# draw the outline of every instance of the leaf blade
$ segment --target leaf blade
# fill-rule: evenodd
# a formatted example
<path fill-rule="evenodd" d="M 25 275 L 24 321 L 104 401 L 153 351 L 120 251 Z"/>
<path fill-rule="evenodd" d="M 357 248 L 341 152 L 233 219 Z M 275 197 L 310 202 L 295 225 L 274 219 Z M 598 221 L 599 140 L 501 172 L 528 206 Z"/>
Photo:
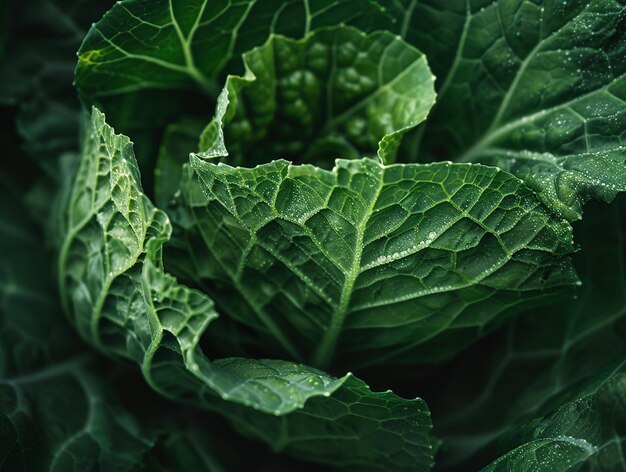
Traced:
<path fill-rule="evenodd" d="M 546 205 L 570 220 L 581 219 L 583 204 L 591 198 L 609 201 L 626 188 L 625 148 L 621 131 L 624 127 L 626 71 L 622 60 L 626 46 L 621 32 L 626 11 L 622 2 L 582 0 L 566 3 L 541 2 L 531 5 L 521 1 L 497 2 L 481 7 L 460 1 L 442 7 L 426 2 L 392 2 L 397 17 L 411 11 L 407 37 L 428 54 L 432 52 L 434 70 L 441 75 L 438 90 L 440 99 L 427 125 L 415 139 L 414 147 L 407 159 L 429 160 L 442 153 L 451 160 L 481 162 L 499 166 L 523 179 L 539 196 Z M 436 35 L 427 35 L 421 30 L 427 22 L 435 25 Z M 447 44 L 447 50 L 441 54 L 439 39 Z M 443 28 L 444 22 L 452 22 L 451 29 Z"/>
<path fill-rule="evenodd" d="M 313 368 L 287 361 L 232 358 L 211 361 L 203 354 L 200 341 L 206 329 L 217 316 L 212 300 L 203 293 L 181 285 L 162 269 L 161 248 L 169 237 L 170 228 L 167 216 L 153 205 L 141 190 L 137 167 L 129 138 L 115 133 L 106 123 L 102 114 L 94 108 L 82 160 L 68 205 L 69 217 L 64 248 L 59 262 L 66 305 L 80 334 L 106 354 L 134 360 L 153 389 L 169 398 L 227 415 L 249 434 L 299 457 L 320 462 L 357 461 L 366 471 L 366 452 L 376 459 L 368 471 L 396 467 L 400 470 L 427 470 L 432 460 L 432 447 L 428 435 L 430 420 L 426 405 L 421 399 L 405 400 L 389 392 L 375 394 L 361 381 L 349 375 L 335 378 Z M 379 397 L 395 407 L 381 409 L 397 422 L 378 421 L 362 407 L 360 415 L 352 414 L 350 410 Z M 313 430 L 322 431 L 336 428 L 336 435 L 322 435 L 306 448 L 298 446 L 307 429 L 301 425 L 305 417 Z M 355 441 L 368 445 L 357 452 L 330 446 L 343 436 L 348 443 Z M 285 424 L 281 437 L 269 437 L 254 425 Z M 342 421 L 329 411 L 335 402 L 343 402 Z M 394 440 L 374 448 L 376 436 L 392 435 Z M 368 425 L 354 424 L 354 416 L 360 416 Z M 285 436 L 284 428 L 294 429 Z"/>
<path fill-rule="evenodd" d="M 515 299 L 515 289 L 531 298 L 533 291 L 574 283 L 566 257 L 570 240 L 567 223 L 553 218 L 515 178 L 494 168 L 459 164 L 403 165 L 383 166 L 371 160 L 338 161 L 333 171 L 279 161 L 249 169 L 210 163 L 194 156 L 182 186 L 187 212 L 184 231 L 194 234 L 194 257 L 201 261 L 213 260 L 210 266 L 200 266 L 197 284 L 210 279 L 228 282 L 246 298 L 257 304 L 248 315 L 241 309 L 236 319 L 262 331 L 268 316 L 292 337 L 299 335 L 297 346 L 317 346 L 326 335 L 336 343 L 337 326 L 345 331 L 339 350 L 352 362 L 374 361 L 387 350 L 397 354 L 424 343 L 455 321 L 461 326 L 481 325 L 489 320 L 463 313 L 464 301 L 446 308 L 450 298 L 476 297 L 482 290 Z M 543 279 L 531 268 L 539 254 L 546 254 L 541 266 L 553 268 Z M 441 284 L 441 278 L 467 270 L 455 283 Z M 435 306 L 439 310 L 436 330 L 427 318 Z M 446 270 L 445 251 L 459 254 Z M 441 271 L 429 276 L 432 260 Z M 474 239 L 463 239 L 462 234 L 470 235 L 473 227 L 476 231 Z M 315 306 L 316 319 L 309 316 L 308 306 Z M 420 323 L 421 303 L 426 321 Z M 371 329 L 388 327 L 388 332 Z M 282 286 L 291 287 L 286 295 Z M 377 211 L 369 216 L 368 208 Z"/>

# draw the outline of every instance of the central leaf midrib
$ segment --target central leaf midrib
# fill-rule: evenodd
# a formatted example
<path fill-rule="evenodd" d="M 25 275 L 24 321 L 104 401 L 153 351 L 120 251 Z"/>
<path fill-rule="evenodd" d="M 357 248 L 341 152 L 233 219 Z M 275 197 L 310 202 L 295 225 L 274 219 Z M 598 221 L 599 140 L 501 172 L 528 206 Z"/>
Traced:
<path fill-rule="evenodd" d="M 235 285 L 235 287 L 244 297 L 261 322 L 267 327 L 269 331 L 280 344 L 293 358 L 297 360 L 301 358 L 300 353 L 288 337 L 265 311 L 263 308 L 256 303 L 252 303 L 253 297 L 249 296 L 245 296 L 248 292 L 238 278 L 233 272 L 226 267 L 220 258 L 216 258 L 216 260 L 227 274 Z M 238 221 L 241 226 L 245 228 L 246 226 L 235 209 L 236 205 L 230 189 L 228 189 L 230 204 L 228 210 L 231 215 Z M 210 188 L 210 184 L 206 181 L 199 171 L 198 176 L 206 188 Z M 201 236 L 209 248 L 212 242 L 206 239 L 206 235 L 201 230 Z M 249 243 L 254 245 L 258 242 L 255 235 Z M 201 219 L 194 214 L 194 218 L 198 223 Z"/>
<path fill-rule="evenodd" d="M 334 356 L 338 339 L 349 311 L 350 303 L 355 283 L 360 273 L 360 269 L 363 252 L 363 243 L 365 231 L 367 224 L 373 213 L 376 203 L 384 185 L 384 172 L 385 168 L 382 166 L 378 176 L 379 180 L 379 184 L 375 194 L 373 195 L 369 206 L 360 223 L 357 227 L 357 236 L 355 244 L 354 258 L 348 271 L 342 289 L 338 306 L 334 311 L 328 328 L 324 333 L 323 337 L 315 353 L 312 364 L 322 369 L 326 368 Z"/>
<path fill-rule="evenodd" d="M 453 161 L 464 163 L 473 161 L 479 156 L 483 149 L 487 147 L 499 137 L 511 129 L 536 117 L 545 115 L 550 111 L 566 106 L 571 102 L 596 92 L 601 89 L 595 89 L 571 100 L 529 115 L 525 115 L 502 124 L 502 119 L 508 110 L 511 99 L 517 91 L 519 83 L 523 78 L 527 68 L 548 41 L 577 19 L 586 8 L 581 8 L 576 15 L 551 32 L 546 36 L 541 35 L 536 44 L 521 61 L 513 79 L 509 85 L 490 123 L 481 136 L 457 157 Z M 464 44 L 471 20 L 474 16 L 468 8 L 466 12 L 466 18 L 457 49 L 457 53 L 438 95 L 440 103 L 449 85 L 453 82 L 461 57 L 462 48 Z M 542 15 L 541 27 L 543 27 L 543 13 Z M 608 84 L 600 88 L 606 88 Z"/>

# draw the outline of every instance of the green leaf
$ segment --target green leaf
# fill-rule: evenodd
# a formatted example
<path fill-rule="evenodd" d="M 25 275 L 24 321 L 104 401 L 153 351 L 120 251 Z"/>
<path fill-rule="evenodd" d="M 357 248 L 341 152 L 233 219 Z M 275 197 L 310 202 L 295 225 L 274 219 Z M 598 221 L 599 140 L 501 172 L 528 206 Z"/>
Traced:
<path fill-rule="evenodd" d="M 352 25 L 371 31 L 390 25 L 394 20 L 373 0 L 240 0 L 125 0 L 115 4 L 107 14 L 90 29 L 79 51 L 79 59 L 75 74 L 76 85 L 84 102 L 96 105 L 107 113 L 109 122 L 119 130 L 133 137 L 136 143 L 140 132 L 160 132 L 171 123 L 189 114 L 209 117 L 220 89 L 219 85 L 226 73 L 242 73 L 241 53 L 264 43 L 272 33 L 299 38 L 316 28 L 343 23 Z M 138 157 L 142 170 L 149 151 L 143 142 Z"/>
<path fill-rule="evenodd" d="M 609 378 L 623 367 L 626 361 L 626 297 L 624 245 L 626 230 L 626 200 L 621 196 L 609 206 L 598 203 L 589 206 L 585 219 L 575 227 L 575 235 L 582 248 L 575 258 L 575 265 L 583 283 L 577 298 L 570 302 L 524 313 L 507 326 L 459 358 L 452 366 L 433 375 L 439 382 L 428 398 L 434 413 L 440 418 L 437 433 L 447 441 L 441 461 L 459 466 L 461 470 L 476 469 L 476 462 L 466 463 L 467 458 L 479 452 L 478 458 L 494 459 L 491 443 L 512 427 L 546 414 L 565 403 L 582 398 L 594 392 Z M 434 380 L 426 378 L 424 383 L 434 385 Z M 456 407 L 460 404 L 464 405 L 463 410 Z"/>
<path fill-rule="evenodd" d="M 221 418 L 167 402 L 139 383 L 144 381 L 111 362 L 106 362 L 80 342 L 75 332 L 63 317 L 50 269 L 53 265 L 52 256 L 43 249 L 41 232 L 26 215 L 20 196 L 4 178 L 0 178 L 0 324 L 0 470 L 11 472 L 119 471 L 152 470 L 163 472 L 184 472 L 246 470 L 253 467 L 261 471 L 314 470 L 274 454 L 236 434 Z M 236 452 L 245 446 L 245 458 Z"/>
<path fill-rule="evenodd" d="M 246 73 L 243 77 L 229 76 L 218 102 L 216 116 L 200 138 L 200 149 L 209 157 L 230 155 L 228 162 L 252 166 L 278 157 L 329 166 L 328 157 L 357 158 L 377 155 L 386 162 L 393 162 L 403 134 L 424 120 L 435 100 L 433 79 L 424 55 L 388 32 L 378 32 L 367 35 L 349 27 L 318 29 L 299 41 L 272 35 L 263 46 L 243 54 Z"/>
<path fill-rule="evenodd" d="M 481 470 L 487 472 L 505 471 L 510 472 L 518 471 L 549 472 L 571 471 L 573 467 L 579 466 L 596 451 L 592 445 L 583 440 L 560 435 L 552 438 L 534 440 L 524 444 L 513 450 Z"/>
<path fill-rule="evenodd" d="M 111 389 L 96 373 L 102 366 L 93 353 L 86 351 L 62 316 L 51 274 L 52 258 L 43 248 L 41 234 L 25 216 L 26 212 L 10 183 L 2 179 L 0 192 L 0 469 L 10 471 L 41 471 L 62 472 L 74 470 L 128 471 L 137 469 L 145 453 L 154 443 L 154 435 L 137 424 L 136 419 L 121 404 Z"/>
<path fill-rule="evenodd" d="M 188 243 L 186 260 L 200 285 L 228 309 L 229 314 L 265 336 L 267 346 L 276 345 L 292 357 L 325 366 L 335 357 L 342 367 L 390 362 L 426 363 L 445 358 L 475 339 L 477 332 L 498 321 L 505 306 L 509 315 L 524 306 L 562 295 L 564 288 L 577 281 L 567 254 L 572 250 L 570 224 L 551 215 L 519 180 L 499 169 L 467 164 L 395 165 L 385 166 L 373 160 L 338 160 L 333 171 L 279 161 L 249 169 L 207 162 L 193 155 L 181 188 L 187 210 L 177 220 Z M 212 287 L 217 282 L 232 287 L 239 296 Z M 428 344 L 448 340 L 434 351 Z"/>
<path fill-rule="evenodd" d="M 623 27 L 626 16 L 626 5 L 616 0 L 579 0 L 566 2 L 509 0 L 493 2 L 425 2 L 390 0 L 391 11 L 404 21 L 403 36 L 427 54 L 439 81 L 437 85 L 439 99 L 428 122 L 404 158 L 421 160 L 446 159 L 494 164 L 522 178 L 547 206 L 572 221 L 581 217 L 583 203 L 591 198 L 609 201 L 620 191 L 626 190 L 626 145 L 623 132 L 626 122 L 626 44 Z"/>
<path fill-rule="evenodd" d="M 485 472 L 505 471 L 510 472 L 554 472 L 578 470 L 591 470 L 601 472 L 611 472 L 626 471 L 623 451 L 626 444 L 626 374 L 617 374 L 606 382 L 597 392 L 584 398 L 566 404 L 546 417 L 538 419 L 523 427 L 510 438 L 506 438 L 503 442 L 515 448 L 481 470 Z"/>
<path fill-rule="evenodd" d="M 258 0 L 230 1 L 186 0 L 174 2 L 170 0 L 125 0 L 116 4 L 88 33 L 79 51 L 79 61 L 76 71 L 76 82 L 81 94 L 90 98 L 127 93 L 147 88 L 168 89 L 199 87 L 213 96 L 217 90 L 215 80 L 222 71 L 243 52 L 263 43 L 270 34 L 277 33 L 299 38 L 315 28 L 342 23 L 351 24 L 364 29 L 384 28 L 392 22 L 376 2 L 365 0 L 334 1 L 322 0 L 290 0 L 286 1 Z"/>
<path fill-rule="evenodd" d="M 104 115 L 95 109 L 87 132 L 83 157 L 68 205 L 69 220 L 60 257 L 60 279 L 67 311 L 82 337 L 107 354 L 130 358 L 139 364 L 148 383 L 162 395 L 228 415 L 244 432 L 291 454 L 316 462 L 358 464 L 364 470 L 427 470 L 432 460 L 432 448 L 428 435 L 430 424 L 428 409 L 422 399 L 404 400 L 390 392 L 374 393 L 361 381 L 348 374 L 338 379 L 311 368 L 287 361 L 232 358 L 209 361 L 203 354 L 200 342 L 207 327 L 217 316 L 211 300 L 205 294 L 180 285 L 161 268 L 161 250 L 171 231 L 167 216 L 153 205 L 142 191 L 130 140 L 114 132 L 104 121 Z M 318 440 L 303 442 L 304 436 L 319 435 Z M 263 428 L 281 424 L 274 434 Z"/>

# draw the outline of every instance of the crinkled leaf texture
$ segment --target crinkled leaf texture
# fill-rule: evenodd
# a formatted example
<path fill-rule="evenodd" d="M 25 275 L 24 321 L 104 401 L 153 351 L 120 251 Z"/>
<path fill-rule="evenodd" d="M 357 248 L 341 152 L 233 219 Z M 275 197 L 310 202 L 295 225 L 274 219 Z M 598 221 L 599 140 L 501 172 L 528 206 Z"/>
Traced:
<path fill-rule="evenodd" d="M 82 337 L 107 354 L 130 358 L 139 364 L 148 383 L 165 396 L 219 412 L 230 417 L 240 430 L 270 444 L 275 448 L 309 460 L 370 470 L 428 470 L 432 461 L 432 446 L 429 438 L 430 422 L 428 409 L 422 399 L 404 400 L 390 392 L 374 393 L 361 381 L 349 374 L 338 379 L 306 366 L 286 361 L 233 358 L 208 361 L 198 343 L 212 320 L 217 317 L 212 301 L 205 294 L 180 285 L 161 268 L 161 250 L 171 231 L 167 216 L 155 207 L 142 192 L 131 142 L 124 136 L 118 135 L 104 122 L 104 116 L 94 108 L 88 129 L 83 157 L 68 205 L 69 218 L 60 258 L 60 277 L 67 311 Z"/>
<path fill-rule="evenodd" d="M 199 412 L 196 408 L 175 407 L 145 386 L 142 378 L 117 363 L 105 361 L 80 340 L 63 315 L 56 287 L 51 276 L 54 258 L 43 248 L 41 233 L 20 201 L 24 196 L 12 187 L 8 179 L 0 178 L 0 315 L 0 465 L 2 472 L 77 472 L 92 471 L 115 472 L 145 470 L 164 472 L 194 472 L 220 470 L 255 470 L 262 471 L 314 470 L 265 450 L 264 446 L 247 440 L 214 415 Z M 245 447 L 246 456 L 238 454 Z"/>
<path fill-rule="evenodd" d="M 360 366 L 392 362 L 425 363 L 448 358 L 502 318 L 501 314 L 556 297 L 577 280 L 567 255 L 572 249 L 570 225 L 552 214 L 519 179 L 494 167 L 452 163 L 384 165 L 378 161 L 393 161 L 396 147 L 403 133 L 423 120 L 433 103 L 432 77 L 421 53 L 387 33 L 363 34 L 349 27 L 320 30 L 299 41 L 276 37 L 246 55 L 247 75 L 229 78 L 217 104 L 216 116 L 202 135 L 201 146 L 205 151 L 193 157 L 180 185 L 182 194 L 173 213 L 182 252 L 167 260 L 177 273 L 204 287 L 234 318 L 265 335 L 267 346 L 274 345 L 291 357 L 327 367 L 334 358 L 343 366 Z M 312 165 L 294 165 L 282 160 L 250 168 L 234 167 L 224 163 L 251 165 L 270 160 L 275 153 L 307 162 L 309 151 L 316 153 L 314 162 L 329 167 L 329 155 L 378 155 L 377 159 L 338 160 L 331 172 Z M 309 87 L 294 87 L 293 80 L 310 75 Z"/>
<path fill-rule="evenodd" d="M 224 139 L 229 143 L 230 163 L 251 166 L 277 157 L 328 166 L 328 155 L 348 159 L 377 155 L 387 163 L 394 161 L 403 134 L 424 120 L 435 101 L 434 80 L 424 55 L 389 32 L 363 33 L 351 27 L 320 28 L 299 41 L 273 34 L 264 45 L 242 55 L 247 72 L 243 77 L 229 76 L 218 102 L 216 116 L 201 136 L 200 149 L 208 157 L 225 155 Z"/>
<path fill-rule="evenodd" d="M 488 2 L 417 0 L 386 0 L 382 3 L 399 19 L 400 35 L 425 52 L 439 80 L 437 86 L 439 99 L 428 122 L 407 150 L 406 158 L 424 161 L 442 158 L 493 164 L 510 171 L 524 180 L 547 206 L 571 220 L 581 218 L 583 203 L 591 198 L 609 201 L 620 191 L 626 190 L 626 145 L 624 131 L 626 124 L 626 42 L 624 35 L 626 4 L 621 0 L 528 1 L 524 0 L 503 0 Z"/>
<path fill-rule="evenodd" d="M 44 249 L 39 231 L 29 220 L 17 194 L 11 190 L 11 183 L 2 178 L 0 188 L 0 466 L 3 471 L 37 471 L 64 472 L 72 470 L 136 471 L 144 456 L 156 441 L 155 432 L 146 430 L 118 401 L 115 392 L 94 372 L 102 367 L 93 352 L 87 352 L 63 317 L 51 275 L 52 259 Z"/>
<path fill-rule="evenodd" d="M 293 355 L 326 366 L 336 354 L 350 365 L 395 361 L 420 362 L 451 354 L 441 346 L 436 351 L 419 349 L 438 336 L 453 340 L 447 347 L 454 352 L 506 309 L 509 313 L 529 302 L 548 299 L 577 280 L 566 254 L 571 250 L 570 225 L 553 217 L 518 179 L 495 168 L 467 164 L 395 165 L 385 166 L 373 160 L 338 160 L 333 171 L 279 161 L 249 169 L 211 163 L 194 156 L 182 188 L 189 212 L 190 238 L 203 244 L 189 244 L 189 260 L 212 260 L 195 272 L 233 284 L 243 298 L 235 317 L 263 332 L 268 332 Z"/>
<path fill-rule="evenodd" d="M 393 20 L 377 2 L 368 0 L 289 0 L 285 1 L 255 0 L 234 1 L 230 0 L 125 0 L 118 3 L 98 22 L 91 28 L 80 49 L 76 78 L 77 86 L 83 95 L 90 98 L 122 94 L 149 88 L 169 89 L 196 86 L 209 90 L 215 87 L 215 80 L 223 69 L 247 50 L 264 43 L 269 34 L 276 33 L 294 37 L 304 36 L 313 29 L 343 23 L 353 25 L 366 30 L 379 29 L 392 24 Z"/>

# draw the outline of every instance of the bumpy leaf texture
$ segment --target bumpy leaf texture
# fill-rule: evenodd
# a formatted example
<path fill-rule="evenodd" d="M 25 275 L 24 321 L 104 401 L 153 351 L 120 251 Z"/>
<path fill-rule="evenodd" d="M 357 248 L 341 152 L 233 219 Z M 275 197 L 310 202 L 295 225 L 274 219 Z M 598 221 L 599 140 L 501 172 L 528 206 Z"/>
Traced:
<path fill-rule="evenodd" d="M 389 32 L 366 34 L 348 26 L 319 29 L 300 40 L 272 35 L 264 45 L 242 55 L 247 72 L 244 77 L 230 76 L 218 101 L 216 116 L 200 137 L 200 150 L 208 157 L 220 157 L 231 153 L 230 163 L 251 166 L 279 157 L 326 166 L 330 163 L 328 156 L 338 156 L 351 159 L 376 155 L 386 162 L 393 162 L 403 134 L 424 120 L 435 101 L 433 78 L 424 56 Z M 227 151 L 224 145 L 224 138 L 229 143 Z"/>
<path fill-rule="evenodd" d="M 170 225 L 165 213 L 154 207 L 142 191 L 130 141 L 124 136 L 114 134 L 101 113 L 94 109 L 87 135 L 83 158 L 68 205 L 69 217 L 65 240 L 60 257 L 60 275 L 66 307 L 80 334 L 104 352 L 134 360 L 140 365 L 145 378 L 154 389 L 168 397 L 220 412 L 230 417 L 241 431 L 269 443 L 275 448 L 311 460 L 367 470 L 427 470 L 432 460 L 432 447 L 428 434 L 430 427 L 429 412 L 422 400 L 402 400 L 390 392 L 374 393 L 362 382 L 349 374 L 338 379 L 302 365 L 285 361 L 234 358 L 209 361 L 203 354 L 198 342 L 210 322 L 217 317 L 212 301 L 203 293 L 181 286 L 161 268 L 161 247 L 169 237 Z"/>
<path fill-rule="evenodd" d="M 85 95 L 92 98 L 131 92 L 140 89 L 152 88 L 171 89 L 197 85 L 209 91 L 217 89 L 215 80 L 226 65 L 248 50 L 263 43 L 269 35 L 275 33 L 299 38 L 320 27 L 345 23 L 367 30 L 382 28 L 392 24 L 392 20 L 376 2 L 355 0 L 343 1 L 313 0 L 253 0 L 235 1 L 184 0 L 175 2 L 170 0 L 126 0 L 116 4 L 90 31 L 80 49 L 76 78 L 78 89 Z"/>
<path fill-rule="evenodd" d="M 206 151 L 193 157 L 181 184 L 183 197 L 174 215 L 187 248 L 172 264 L 219 300 L 232 317 L 263 333 L 291 357 L 327 367 L 336 356 L 344 366 L 361 366 L 401 360 L 415 364 L 443 360 L 468 343 L 506 309 L 510 314 L 524 305 L 562 293 L 562 288 L 577 282 L 567 255 L 572 249 L 569 223 L 551 214 L 520 180 L 496 168 L 452 163 L 385 165 L 373 159 L 339 160 L 331 172 L 313 166 L 277 161 L 248 169 L 210 162 L 220 157 L 230 164 L 229 137 L 234 144 L 233 162 L 245 164 L 256 155 L 267 156 L 303 149 L 348 150 L 347 157 L 362 154 L 378 155 L 381 160 L 394 160 L 393 145 L 400 135 L 423 120 L 432 103 L 432 78 L 421 56 L 413 48 L 386 33 L 365 35 L 348 28 L 322 30 L 299 42 L 277 37 L 246 56 L 247 77 L 230 77 L 218 103 L 216 116 L 202 135 L 201 146 Z M 281 105 L 293 96 L 290 78 L 310 75 L 311 96 L 296 97 L 294 107 Z M 385 78 L 378 61 L 405 68 Z M 211 286 L 215 279 L 231 286 L 239 296 Z M 328 99 L 340 110 L 335 116 Z M 350 82 L 350 76 L 360 77 L 359 82 Z"/>

